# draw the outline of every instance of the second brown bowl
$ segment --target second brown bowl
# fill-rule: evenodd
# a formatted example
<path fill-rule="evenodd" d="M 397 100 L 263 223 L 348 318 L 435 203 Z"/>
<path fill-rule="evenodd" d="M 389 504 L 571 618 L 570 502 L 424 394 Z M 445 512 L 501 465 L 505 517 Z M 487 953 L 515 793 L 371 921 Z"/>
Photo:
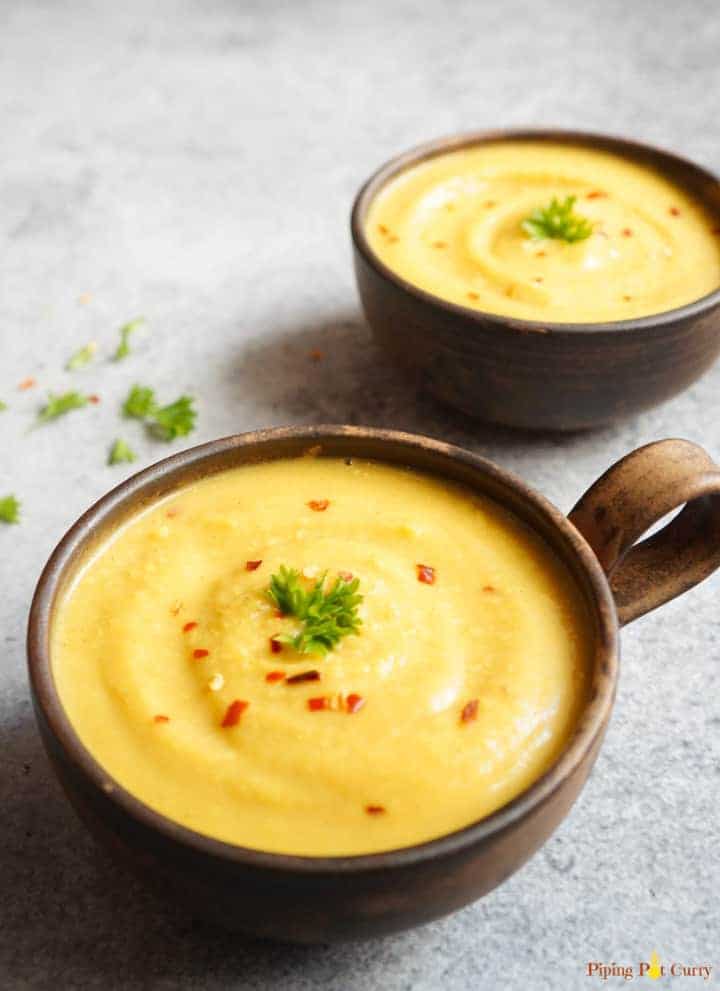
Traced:
<path fill-rule="evenodd" d="M 380 261 L 368 242 L 365 230 L 369 208 L 382 187 L 408 168 L 447 152 L 491 142 L 527 140 L 574 144 L 607 151 L 659 170 L 720 215 L 720 179 L 691 162 L 658 148 L 615 137 L 554 129 L 481 132 L 449 137 L 424 144 L 389 161 L 366 182 L 355 200 L 351 221 L 355 270 L 362 305 L 373 334 L 390 356 L 414 376 L 419 386 L 446 403 L 474 417 L 521 428 L 575 430 L 601 425 L 655 406 L 685 389 L 710 367 L 720 352 L 720 289 L 685 306 L 646 317 L 605 323 L 542 323 L 483 312 L 446 301 L 407 282 Z"/>

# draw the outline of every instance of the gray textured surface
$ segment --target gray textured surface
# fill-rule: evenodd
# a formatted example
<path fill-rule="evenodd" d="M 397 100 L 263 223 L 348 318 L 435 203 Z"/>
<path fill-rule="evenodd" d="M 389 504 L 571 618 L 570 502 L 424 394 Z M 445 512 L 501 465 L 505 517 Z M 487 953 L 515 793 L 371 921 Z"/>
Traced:
<path fill-rule="evenodd" d="M 376 164 L 410 144 L 455 129 L 518 123 L 551 123 L 616 131 L 666 144 L 720 170 L 717 130 L 720 22 L 716 2 L 478 3 L 383 3 L 81 2 L 1 2 L 0 311 L 0 394 L 13 408 L 0 419 L 0 493 L 15 489 L 24 502 L 23 526 L 0 531 L 0 803 L 0 987 L 12 989 L 241 988 L 332 989 L 573 989 L 601 985 L 582 976 L 588 959 L 637 962 L 656 947 L 664 959 L 718 964 L 720 755 L 718 578 L 625 631 L 623 672 L 616 713 L 595 773 L 572 815 L 534 861 L 489 898 L 445 921 L 399 937 L 346 948 L 297 949 L 254 944 L 207 929 L 155 901 L 96 850 L 60 795 L 36 736 L 27 690 L 22 641 L 32 586 L 47 555 L 70 521 L 125 472 L 104 467 L 107 444 L 117 433 L 117 403 L 133 380 L 149 380 L 170 397 L 184 387 L 202 398 L 198 441 L 261 425 L 329 420 L 394 425 L 461 442 L 520 472 L 565 509 L 606 464 L 637 444 L 671 434 L 702 441 L 720 456 L 719 367 L 683 397 L 630 423 L 584 437 L 529 437 L 470 424 L 413 395 L 370 344 L 358 311 L 351 271 L 346 217 L 355 188 Z M 109 349 L 119 324 L 141 312 L 151 328 L 124 366 L 101 363 L 71 381 L 101 394 L 103 403 L 31 434 L 26 427 L 42 393 L 15 389 L 25 375 L 36 375 L 44 391 L 71 382 L 61 369 L 70 352 L 93 337 Z M 124 427 L 148 464 L 168 451 Z M 700 980 L 675 981 L 672 987 L 705 987 Z M 313 347 L 325 352 L 322 363 L 308 359 Z"/>

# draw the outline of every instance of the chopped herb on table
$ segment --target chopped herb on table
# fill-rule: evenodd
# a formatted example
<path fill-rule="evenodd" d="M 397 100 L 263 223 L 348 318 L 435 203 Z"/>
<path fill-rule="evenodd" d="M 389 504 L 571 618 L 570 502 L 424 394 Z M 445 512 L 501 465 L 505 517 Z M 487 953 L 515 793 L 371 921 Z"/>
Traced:
<path fill-rule="evenodd" d="M 303 627 L 297 635 L 276 634 L 274 640 L 291 646 L 300 653 L 314 653 L 323 655 L 334 649 L 344 636 L 358 633 L 362 622 L 357 611 L 364 597 L 358 593 L 359 578 L 348 581 L 340 575 L 329 588 L 325 588 L 326 572 L 308 589 L 302 588 L 300 571 L 282 566 L 272 577 L 267 594 L 269 599 L 283 615 L 292 616 L 302 621 Z"/>
<path fill-rule="evenodd" d="M 98 345 L 94 342 L 89 342 L 88 344 L 73 354 L 66 364 L 66 370 L 71 371 L 75 371 L 84 367 L 92 361 Z"/>
<path fill-rule="evenodd" d="M 194 407 L 194 398 L 187 396 L 181 396 L 174 402 L 165 406 L 158 406 L 153 388 L 134 385 L 123 405 L 123 413 L 127 417 L 143 420 L 152 434 L 164 440 L 169 441 L 188 434 L 194 430 L 197 413 Z"/>
<path fill-rule="evenodd" d="M 38 423 L 45 423 L 58 418 L 68 413 L 73 410 L 85 407 L 88 403 L 88 397 L 75 391 L 70 391 L 63 394 L 57 395 L 49 392 L 46 404 L 40 411 L 37 420 Z"/>
<path fill-rule="evenodd" d="M 126 417 L 144 420 L 153 415 L 155 408 L 155 399 L 154 390 L 148 387 L 143 387 L 135 384 L 131 389 L 122 407 L 123 413 Z"/>
<path fill-rule="evenodd" d="M 180 436 L 184 436 L 192 432 L 195 427 L 196 411 L 193 406 L 194 398 L 187 396 L 181 396 L 175 402 L 155 410 L 154 420 L 150 425 L 151 432 L 162 439 L 168 441 Z"/>
<path fill-rule="evenodd" d="M 136 459 L 136 454 L 123 439 L 117 438 L 113 444 L 109 453 L 108 460 L 108 465 L 114 465 L 122 463 L 133 463 Z"/>
<path fill-rule="evenodd" d="M 19 519 L 20 503 L 14 495 L 9 495 L 4 497 L 0 498 L 0 521 L 7 524 L 15 524 L 19 523 Z"/>
<path fill-rule="evenodd" d="M 8 408 L 7 404 L 4 401 L 0 400 L 0 412 L 6 411 Z"/>
<path fill-rule="evenodd" d="M 139 317 L 123 325 L 119 330 L 120 337 L 120 341 L 112 359 L 118 361 L 122 360 L 128 356 L 131 352 L 129 341 L 132 334 L 141 326 L 145 324 L 145 318 Z"/>
<path fill-rule="evenodd" d="M 593 223 L 582 215 L 574 212 L 574 207 L 577 197 L 569 196 L 562 201 L 554 197 L 548 206 L 538 208 L 523 221 L 521 225 L 523 231 L 535 240 L 546 239 L 562 240 L 571 243 L 581 241 L 589 237 L 593 231 Z"/>

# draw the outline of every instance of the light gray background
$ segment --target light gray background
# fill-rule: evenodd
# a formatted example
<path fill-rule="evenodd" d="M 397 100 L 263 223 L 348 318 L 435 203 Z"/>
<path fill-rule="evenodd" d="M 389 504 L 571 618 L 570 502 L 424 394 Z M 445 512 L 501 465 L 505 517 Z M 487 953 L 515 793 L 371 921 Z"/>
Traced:
<path fill-rule="evenodd" d="M 13 407 L 0 418 L 0 495 L 13 490 L 23 499 L 23 526 L 0 528 L 0 988 L 75 989 L 375 989 L 575 989 L 602 985 L 583 976 L 587 960 L 638 962 L 656 947 L 665 961 L 718 964 L 720 755 L 718 578 L 626 630 L 619 700 L 604 750 L 576 809 L 534 861 L 486 900 L 444 921 L 407 934 L 350 947 L 305 949 L 253 943 L 214 930 L 159 902 L 113 867 L 80 827 L 53 779 L 35 731 L 26 682 L 22 635 L 33 584 L 52 546 L 79 513 L 129 471 L 104 466 L 108 444 L 120 431 L 141 453 L 141 467 L 170 452 L 117 420 L 118 403 L 135 380 L 153 384 L 168 400 L 184 389 L 199 396 L 201 415 L 193 443 L 249 428 L 292 422 L 344 421 L 397 426 L 468 445 L 522 474 L 565 509 L 609 462 L 639 444 L 673 434 L 699 440 L 720 456 L 719 367 L 675 402 L 621 426 L 584 436 L 524 435 L 473 424 L 415 395 L 374 348 L 359 313 L 351 268 L 347 214 L 357 186 L 383 159 L 423 139 L 455 130 L 513 124 L 552 124 L 602 129 L 656 141 L 719 170 L 720 16 L 716 2 L 615 1 L 522 3 L 260 2 L 6 2 L 0 3 L 0 233 L 0 395 Z M 61 370 L 70 352 L 93 338 L 108 353 L 120 323 L 141 313 L 149 329 L 123 366 L 101 361 L 73 377 Z M 73 386 L 101 394 L 103 403 L 33 432 L 27 429 L 45 390 Z M 17 382 L 36 375 L 40 388 L 19 393 Z M 655 985 L 699 988 L 700 980 Z"/>

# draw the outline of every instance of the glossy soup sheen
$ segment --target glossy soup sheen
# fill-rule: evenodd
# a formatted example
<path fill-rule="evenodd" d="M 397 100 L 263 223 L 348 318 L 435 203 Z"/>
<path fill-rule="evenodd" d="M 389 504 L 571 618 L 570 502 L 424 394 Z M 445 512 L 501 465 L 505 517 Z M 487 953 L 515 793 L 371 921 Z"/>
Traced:
<path fill-rule="evenodd" d="M 148 805 L 198 832 L 255 849 L 305 855 L 361 854 L 406 846 L 464 827 L 508 802 L 544 773 L 564 749 L 588 696 L 591 642 L 585 606 L 571 578 L 540 538 L 494 502 L 455 484 L 401 468 L 365 461 L 306 457 L 232 469 L 187 486 L 126 524 L 89 560 L 60 605 L 51 640 L 51 664 L 64 707 L 84 743 L 111 776 Z M 362 632 L 348 636 L 326 657 L 299 654 L 287 644 L 277 653 L 269 642 L 276 633 L 295 631 L 298 622 L 279 615 L 265 594 L 271 576 L 282 564 L 303 570 L 305 587 L 327 570 L 329 580 L 348 572 L 360 579 Z M 319 678 L 288 685 L 287 677 L 315 669 Z"/>
<path fill-rule="evenodd" d="M 409 282 L 441 298 L 473 309 L 541 322 L 599 322 L 623 320 L 663 312 L 697 300 L 720 287 L 720 216 L 711 214 L 696 198 L 655 170 L 626 158 L 588 147 L 534 141 L 507 141 L 486 144 L 439 155 L 403 172 L 384 187 L 370 206 L 366 230 L 371 247 L 385 264 Z M 569 196 L 577 197 L 573 210 L 593 224 L 592 235 L 573 244 L 557 239 L 531 237 L 521 225 L 536 209 L 548 206 L 553 198 L 563 201 Z"/>

